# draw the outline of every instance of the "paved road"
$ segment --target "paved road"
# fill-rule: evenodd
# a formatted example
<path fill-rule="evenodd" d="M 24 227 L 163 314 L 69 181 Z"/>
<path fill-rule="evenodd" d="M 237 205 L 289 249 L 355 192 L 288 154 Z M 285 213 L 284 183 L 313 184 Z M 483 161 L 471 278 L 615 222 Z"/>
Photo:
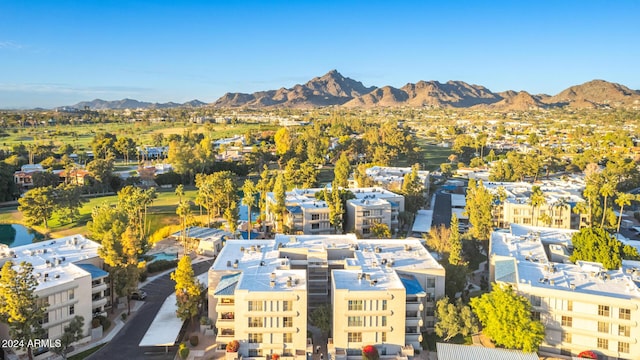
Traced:
<path fill-rule="evenodd" d="M 166 274 L 149 283 L 142 288 L 148 295 L 143 306 L 140 308 L 132 318 L 128 319 L 121 331 L 108 343 L 101 349 L 86 359 L 92 360 L 110 360 L 115 358 L 124 359 L 174 359 L 175 355 L 175 351 L 164 354 L 164 349 L 156 349 L 142 348 L 138 346 L 165 300 L 169 295 L 175 291 L 174 287 L 175 285 L 174 281 L 170 279 L 170 274 Z M 196 276 L 206 272 L 211 266 L 214 259 L 198 263 L 193 265 L 194 272 Z M 150 355 L 149 351 L 158 351 Z"/>

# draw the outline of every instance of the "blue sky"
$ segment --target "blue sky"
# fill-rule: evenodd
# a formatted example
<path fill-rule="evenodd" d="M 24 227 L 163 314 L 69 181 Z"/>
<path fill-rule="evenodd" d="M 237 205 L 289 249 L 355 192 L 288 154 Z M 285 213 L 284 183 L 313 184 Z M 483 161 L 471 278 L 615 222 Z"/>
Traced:
<path fill-rule="evenodd" d="M 0 2 L 0 108 L 55 107 L 98 98 L 109 100 L 128 98 L 155 102 L 199 100 L 211 103 L 226 92 L 250 92 L 293 86 L 334 69 L 367 85 L 402 87 L 405 83 L 423 80 L 460 80 L 486 86 L 492 91 L 517 90 L 554 94 L 568 87 L 598 78 L 620 83 L 640 90 L 640 28 L 638 24 L 640 1 L 476 1 L 188 1 L 71 1 L 7 0 Z"/>

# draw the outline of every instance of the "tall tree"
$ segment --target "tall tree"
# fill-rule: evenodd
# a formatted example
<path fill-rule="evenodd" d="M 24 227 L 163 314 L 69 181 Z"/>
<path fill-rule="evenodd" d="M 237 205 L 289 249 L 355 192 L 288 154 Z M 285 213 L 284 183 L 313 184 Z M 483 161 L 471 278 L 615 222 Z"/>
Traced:
<path fill-rule="evenodd" d="M 248 226 L 247 225 L 248 236 L 248 240 L 251 240 L 252 222 L 251 214 L 252 208 L 255 203 L 255 196 L 257 193 L 256 185 L 249 179 L 246 179 L 243 185 L 243 195 L 242 204 L 247 206 Z"/>
<path fill-rule="evenodd" d="M 449 236 L 450 250 L 449 258 L 448 260 L 450 264 L 455 265 L 462 263 L 462 243 L 460 234 L 459 229 L 459 222 L 456 214 L 452 213 L 450 225 L 450 238 Z"/>
<path fill-rule="evenodd" d="M 532 188 L 529 200 L 532 208 L 532 220 L 533 218 L 532 224 L 537 227 L 538 221 L 538 216 L 536 216 L 536 211 L 537 209 L 539 214 L 540 207 L 546 204 L 546 200 L 544 194 L 539 186 L 532 186 Z"/>
<path fill-rule="evenodd" d="M 88 200 L 82 197 L 82 189 L 80 186 L 72 184 L 60 184 L 54 189 L 55 199 L 55 209 L 54 209 L 61 221 L 65 218 L 71 222 L 76 220 L 79 216 L 79 210 L 82 205 L 88 201 Z"/>
<path fill-rule="evenodd" d="M 617 224 L 617 232 L 621 231 L 620 230 L 621 221 L 625 205 L 626 206 L 631 205 L 631 200 L 635 200 L 635 196 L 629 193 L 619 192 L 615 201 L 615 202 L 619 207 L 619 216 Z"/>
<path fill-rule="evenodd" d="M 492 207 L 493 196 L 484 186 L 481 180 L 476 184 L 475 180 L 471 179 L 468 185 L 466 199 L 465 212 L 468 216 L 472 226 L 470 232 L 473 237 L 480 240 L 488 240 L 490 235 L 493 230 Z"/>
<path fill-rule="evenodd" d="M 283 232 L 283 227 L 284 217 L 286 210 L 285 202 L 286 198 L 286 194 L 284 180 L 284 175 L 281 173 L 279 173 L 276 178 L 273 188 L 274 197 L 276 202 L 273 211 L 276 217 L 276 231 Z"/>
<path fill-rule="evenodd" d="M 375 223 L 370 227 L 370 231 L 371 233 L 374 238 L 383 239 L 387 239 L 391 238 L 391 230 L 390 230 L 388 225 L 384 223 Z"/>
<path fill-rule="evenodd" d="M 176 304 L 178 308 L 176 311 L 177 316 L 184 321 L 194 318 L 198 313 L 198 307 L 200 303 L 202 290 L 193 270 L 190 257 L 185 254 L 180 260 L 175 271 L 171 273 L 170 278 L 175 281 L 176 299 Z"/>
<path fill-rule="evenodd" d="M 411 168 L 411 172 L 405 175 L 403 181 L 401 192 L 405 197 L 405 210 L 414 214 L 425 204 L 424 187 L 418 175 L 419 168 L 419 164 L 414 164 Z"/>
<path fill-rule="evenodd" d="M 426 239 L 426 243 L 428 248 L 440 254 L 449 253 L 451 248 L 450 244 L 451 230 L 443 224 L 438 226 L 431 229 L 428 234 L 424 236 Z"/>
<path fill-rule="evenodd" d="M 469 306 L 463 304 L 462 299 L 458 298 L 455 304 L 451 303 L 448 297 L 445 297 L 436 302 L 436 316 L 438 320 L 434 329 L 436 334 L 441 337 L 446 342 L 452 338 L 459 334 L 466 336 L 477 333 L 479 329 L 477 320 Z"/>
<path fill-rule="evenodd" d="M 19 204 L 18 209 L 22 214 L 26 222 L 31 225 L 38 224 L 42 224 L 48 230 L 48 222 L 55 208 L 55 199 L 52 187 L 41 187 L 32 189 L 24 194 L 18 201 Z"/>
<path fill-rule="evenodd" d="M 24 348 L 27 352 L 29 359 L 33 359 L 33 348 L 27 345 L 28 342 L 38 339 L 44 339 L 45 332 L 42 327 L 41 323 L 44 317 L 49 315 L 45 312 L 48 305 L 40 301 L 35 294 L 35 290 L 38 284 L 37 280 L 33 273 L 33 267 L 30 263 L 22 262 L 16 267 L 12 261 L 7 261 L 3 266 L 0 273 L 0 319 L 8 325 L 11 338 L 24 341 Z"/>
<path fill-rule="evenodd" d="M 601 223 L 601 227 L 604 228 L 604 224 L 607 213 L 607 202 L 608 198 L 614 195 L 617 183 L 617 182 L 612 179 L 607 179 L 600 189 L 600 194 L 604 197 L 603 204 L 603 213 Z"/>
<path fill-rule="evenodd" d="M 348 181 L 351 171 L 351 167 L 348 156 L 347 156 L 346 152 L 342 152 L 338 160 L 335 165 L 334 172 L 334 179 L 333 184 L 336 188 L 341 187 L 345 188 L 348 187 Z"/>
<path fill-rule="evenodd" d="M 540 321 L 532 319 L 531 305 L 528 299 L 518 294 L 509 286 L 503 285 L 494 287 L 490 293 L 486 293 L 480 297 L 472 298 L 470 302 L 471 307 L 483 326 L 483 332 L 497 344 L 510 349 L 520 349 L 526 352 L 536 352 L 544 339 L 544 327 Z"/>
<path fill-rule="evenodd" d="M 622 265 L 621 261 L 622 243 L 612 236 L 602 228 L 590 227 L 581 229 L 572 235 L 572 242 L 574 250 L 570 258 L 571 261 L 575 262 L 579 260 L 603 263 L 604 268 L 611 269 L 618 269 Z"/>
<path fill-rule="evenodd" d="M 83 331 L 84 323 L 84 317 L 77 315 L 70 321 L 68 325 L 64 327 L 64 331 L 60 339 L 60 345 L 52 349 L 54 353 L 60 355 L 63 359 L 67 360 L 67 355 L 71 350 L 71 345 L 76 342 L 80 340 L 84 337 Z"/>

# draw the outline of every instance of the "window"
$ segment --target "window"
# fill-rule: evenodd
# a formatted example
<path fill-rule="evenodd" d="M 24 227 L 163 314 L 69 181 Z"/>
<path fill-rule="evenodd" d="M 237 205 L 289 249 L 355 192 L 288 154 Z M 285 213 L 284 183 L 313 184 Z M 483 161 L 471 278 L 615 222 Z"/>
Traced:
<path fill-rule="evenodd" d="M 563 224 L 563 219 L 554 219 L 554 225 L 558 226 L 562 226 Z"/>
<path fill-rule="evenodd" d="M 536 311 L 532 311 L 531 313 L 532 315 L 532 319 L 535 320 L 540 321 L 540 312 Z"/>
<path fill-rule="evenodd" d="M 598 332 L 605 333 L 609 333 L 609 323 L 607 322 L 600 322 L 599 320 L 598 325 Z"/>
<path fill-rule="evenodd" d="M 571 327 L 572 325 L 572 317 L 566 316 L 562 316 L 562 326 Z"/>
<path fill-rule="evenodd" d="M 427 288 L 435 288 L 436 283 L 436 279 L 434 278 L 427 278 L 427 280 L 426 284 Z"/>
<path fill-rule="evenodd" d="M 248 304 L 248 311 L 262 311 L 263 309 L 263 302 L 261 301 L 249 301 Z"/>
<path fill-rule="evenodd" d="M 630 335 L 630 327 L 628 326 L 619 325 L 618 328 L 618 335 L 621 336 L 629 337 Z"/>
<path fill-rule="evenodd" d="M 283 343 L 291 343 L 293 342 L 292 337 L 293 339 L 292 333 L 283 333 Z"/>
<path fill-rule="evenodd" d="M 68 289 L 68 298 L 69 300 L 73 300 L 74 298 L 74 289 L 70 289 L 69 291 Z"/>
<path fill-rule="evenodd" d="M 363 326 L 363 324 L 362 317 L 358 316 L 349 316 L 348 319 L 348 326 Z"/>
<path fill-rule="evenodd" d="M 629 343 L 625 342 L 618 342 L 618 352 L 623 353 L 629 353 Z"/>
<path fill-rule="evenodd" d="M 320 219 L 320 215 L 318 214 L 312 214 L 312 220 L 318 220 Z"/>
<path fill-rule="evenodd" d="M 532 306 L 541 306 L 541 297 L 535 295 L 531 295 L 530 301 Z"/>
<path fill-rule="evenodd" d="M 568 300 L 567 303 L 567 310 L 569 311 L 573 311 L 573 302 L 572 300 Z"/>
<path fill-rule="evenodd" d="M 387 316 L 382 316 L 381 319 L 381 326 L 387 326 Z"/>
<path fill-rule="evenodd" d="M 630 315 L 631 311 L 630 309 L 620 308 L 619 311 L 619 318 L 622 319 L 626 320 L 630 320 Z"/>
<path fill-rule="evenodd" d="M 292 301 L 283 301 L 283 311 L 291 311 L 292 309 Z"/>
<path fill-rule="evenodd" d="M 606 317 L 610 316 L 610 307 L 605 305 L 599 305 L 598 308 L 598 315 L 601 316 L 606 316 Z"/>
<path fill-rule="evenodd" d="M 599 349 L 603 349 L 608 350 L 608 340 L 606 339 L 601 338 L 597 338 L 597 348 Z"/>
<path fill-rule="evenodd" d="M 249 349 L 248 353 L 249 355 L 249 357 L 257 357 L 263 355 L 261 354 L 262 350 L 260 349 Z"/>
<path fill-rule="evenodd" d="M 234 304 L 234 299 L 232 298 L 222 298 L 221 300 L 221 304 L 229 305 Z"/>
<path fill-rule="evenodd" d="M 372 213 L 368 210 L 364 210 L 366 211 L 363 211 L 363 216 L 370 216 L 371 214 Z"/>
<path fill-rule="evenodd" d="M 72 304 L 69 308 L 69 315 L 74 315 L 75 313 L 75 306 L 73 305 Z"/>
<path fill-rule="evenodd" d="M 320 228 L 320 224 L 318 223 L 314 223 L 312 224 L 311 225 L 311 229 L 318 229 Z"/>
<path fill-rule="evenodd" d="M 565 343 L 571 343 L 572 341 L 572 334 L 568 332 L 563 332 L 562 335 L 562 342 Z"/>
<path fill-rule="evenodd" d="M 520 213 L 519 209 L 514 209 L 513 211 L 513 215 L 516 216 L 520 215 Z"/>
<path fill-rule="evenodd" d="M 293 327 L 293 318 L 291 317 L 283 317 L 283 327 L 287 328 L 289 327 Z"/>
<path fill-rule="evenodd" d="M 370 234 L 370 228 L 363 228 L 362 231 L 363 234 Z"/>
<path fill-rule="evenodd" d="M 387 310 L 387 300 L 382 300 L 382 310 Z"/>
<path fill-rule="evenodd" d="M 40 322 L 41 324 L 45 324 L 49 322 L 49 312 L 45 312 L 41 321 Z"/>
<path fill-rule="evenodd" d="M 348 303 L 348 310 L 354 310 L 359 311 L 363 310 L 363 301 L 361 300 L 349 300 Z"/>
<path fill-rule="evenodd" d="M 387 340 L 387 332 L 382 332 L 381 335 L 381 340 L 382 342 L 386 342 Z"/>
<path fill-rule="evenodd" d="M 362 333 L 360 332 L 349 332 L 348 335 L 348 342 L 362 342 Z"/>
<path fill-rule="evenodd" d="M 248 327 L 263 327 L 263 318 L 259 317 L 249 317 L 248 320 Z"/>
<path fill-rule="evenodd" d="M 522 224 L 531 224 L 531 219 L 529 218 L 523 218 L 522 222 L 524 223 Z"/>
<path fill-rule="evenodd" d="M 262 343 L 263 338 L 263 334 L 261 333 L 249 333 L 248 336 L 248 342 L 251 343 Z"/>

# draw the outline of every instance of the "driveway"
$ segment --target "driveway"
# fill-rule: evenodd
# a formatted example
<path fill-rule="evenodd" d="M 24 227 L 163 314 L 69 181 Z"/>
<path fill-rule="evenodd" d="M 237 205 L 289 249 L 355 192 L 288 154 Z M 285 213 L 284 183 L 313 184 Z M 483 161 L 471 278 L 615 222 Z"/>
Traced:
<path fill-rule="evenodd" d="M 86 359 L 92 360 L 110 360 L 115 358 L 126 359 L 174 359 L 175 355 L 175 351 L 164 354 L 164 348 L 151 349 L 149 348 L 142 348 L 138 346 L 165 300 L 174 290 L 175 282 L 170 279 L 169 273 L 155 279 L 141 288 L 148 294 L 144 305 L 136 312 L 135 316 L 131 317 L 117 335 L 101 349 Z M 193 264 L 194 272 L 196 276 L 208 271 L 213 263 L 213 259 Z"/>

